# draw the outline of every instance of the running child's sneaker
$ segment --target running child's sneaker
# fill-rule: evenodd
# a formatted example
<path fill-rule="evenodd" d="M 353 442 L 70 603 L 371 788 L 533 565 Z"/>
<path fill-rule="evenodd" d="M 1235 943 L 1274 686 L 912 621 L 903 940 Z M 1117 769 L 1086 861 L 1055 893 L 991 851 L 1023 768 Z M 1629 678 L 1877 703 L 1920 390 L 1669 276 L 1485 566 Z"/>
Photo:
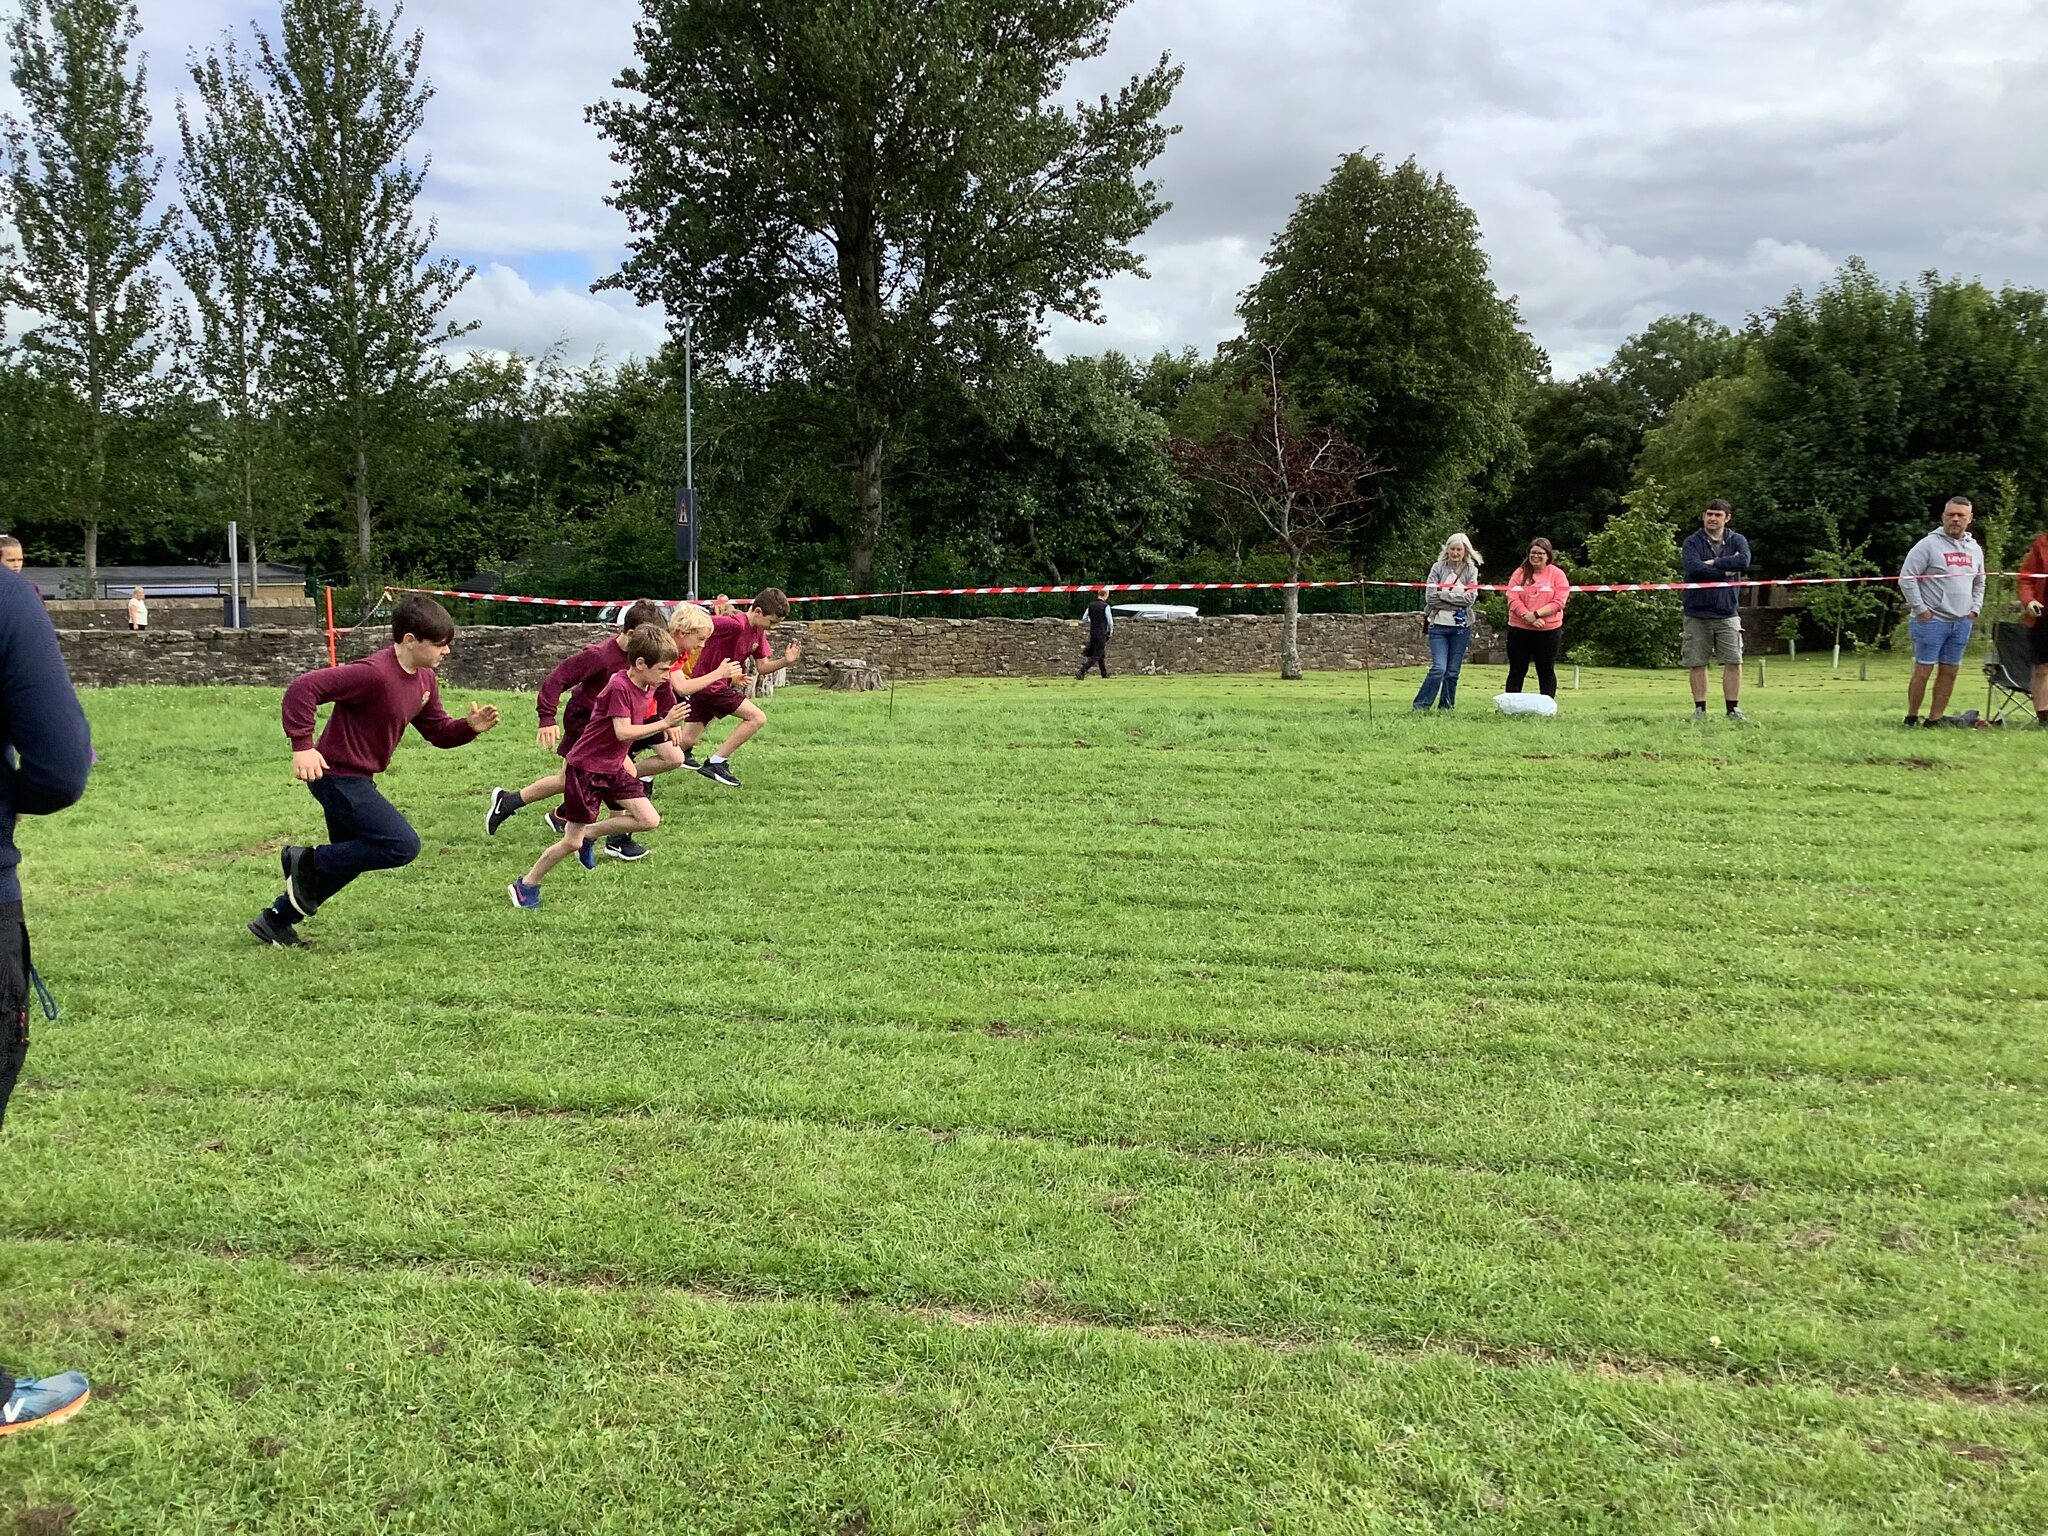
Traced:
<path fill-rule="evenodd" d="M 577 856 L 579 862 L 586 871 L 595 869 L 597 861 L 597 850 L 591 839 L 587 835 L 579 846 Z"/>
<path fill-rule="evenodd" d="M 59 1423 L 75 1415 L 90 1398 L 88 1378 L 77 1372 L 71 1371 L 44 1378 L 18 1378 L 12 1391 L 0 1406 L 0 1437 L 40 1425 Z"/>
<path fill-rule="evenodd" d="M 500 787 L 493 789 L 485 824 L 486 836 L 492 836 L 512 816 L 523 806 L 518 795 Z"/>
<path fill-rule="evenodd" d="M 246 925 L 248 930 L 259 942 L 276 947 L 310 947 L 292 925 L 279 921 L 267 907 L 257 918 Z"/>
<path fill-rule="evenodd" d="M 566 830 L 566 823 L 557 809 L 551 809 L 545 814 L 545 819 L 548 825 L 559 838 Z"/>
<path fill-rule="evenodd" d="M 311 917 L 320 905 L 305 894 L 303 886 L 305 863 L 311 852 L 311 848 L 295 845 L 286 845 L 280 851 L 280 862 L 286 885 L 287 898 L 302 917 Z"/>
<path fill-rule="evenodd" d="M 740 787 L 741 783 L 724 762 L 708 761 L 698 767 L 696 771 L 702 776 L 716 783 L 730 787 Z"/>
<path fill-rule="evenodd" d="M 643 845 L 638 844 L 630 833 L 606 838 L 604 851 L 609 856 L 630 862 L 638 861 L 647 857 L 650 851 Z"/>
<path fill-rule="evenodd" d="M 537 886 L 529 886 L 521 879 L 515 879 L 507 888 L 513 904 L 523 910 L 538 910 L 541 905 L 541 889 Z"/>

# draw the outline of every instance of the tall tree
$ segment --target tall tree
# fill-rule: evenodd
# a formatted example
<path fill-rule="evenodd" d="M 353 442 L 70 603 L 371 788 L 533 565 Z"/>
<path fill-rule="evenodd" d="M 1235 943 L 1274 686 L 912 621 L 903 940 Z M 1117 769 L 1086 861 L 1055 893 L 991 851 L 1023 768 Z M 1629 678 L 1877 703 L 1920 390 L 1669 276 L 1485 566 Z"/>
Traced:
<path fill-rule="evenodd" d="M 1482 550 L 1525 548 L 1531 536 L 1547 536 L 1561 549 L 1582 549 L 1585 539 L 1622 509 L 1633 467 L 1642 445 L 1641 413 L 1636 403 L 1613 383 L 1592 374 L 1566 381 L 1537 383 L 1525 396 L 1517 418 L 1526 447 L 1513 472 L 1477 499 L 1467 526 Z"/>
<path fill-rule="evenodd" d="M 1475 219 L 1448 180 L 1426 172 L 1412 159 L 1390 169 L 1381 156 L 1346 155 L 1322 189 L 1305 195 L 1264 258 L 1265 274 L 1244 296 L 1241 311 L 1250 340 L 1283 349 L 1288 359 L 1286 381 L 1309 421 L 1328 424 L 1386 470 L 1377 484 L 1379 516 L 1359 529 L 1370 537 L 1361 554 L 1394 529 L 1448 514 L 1476 474 L 1516 441 L 1516 405 L 1542 361 L 1521 329 L 1513 302 L 1496 292 Z"/>
<path fill-rule="evenodd" d="M 147 454 L 134 451 L 134 421 L 163 393 L 158 371 L 165 349 L 161 284 L 149 268 L 167 239 L 172 215 L 148 213 L 161 163 L 149 147 L 144 65 L 131 55 L 140 28 L 133 5 L 122 0 L 25 0 L 10 30 L 11 76 L 27 118 L 5 118 L 6 210 L 20 241 L 19 255 L 0 276 L 0 297 L 37 317 L 21 341 L 28 360 L 50 383 L 37 433 L 44 482 L 82 532 L 88 588 L 96 581 L 101 527 L 132 509 L 147 480 Z"/>
<path fill-rule="evenodd" d="M 927 386 L 982 380 L 1027 353 L 1050 313 L 1096 319 L 1102 278 L 1142 267 L 1129 245 L 1165 210 L 1154 183 L 1137 177 L 1163 149 L 1169 130 L 1159 122 L 1181 73 L 1165 59 L 1112 96 L 1066 110 L 1050 103 L 1072 65 L 1101 55 L 1126 0 L 645 0 L 635 39 L 640 62 L 614 81 L 633 96 L 589 109 L 624 171 L 609 200 L 627 215 L 633 232 L 629 260 L 601 284 L 665 306 L 675 326 L 693 318 L 698 345 L 745 376 L 809 382 L 853 472 L 849 575 L 856 587 L 868 583 L 883 519 L 884 470 L 894 435 Z"/>
<path fill-rule="evenodd" d="M 276 160 L 272 223 L 275 256 L 270 291 L 277 332 L 272 362 L 279 389 L 328 448 L 331 473 L 352 518 L 358 576 L 367 591 L 376 583 L 375 522 L 379 510 L 423 459 L 436 460 L 433 416 L 448 367 L 440 347 L 475 328 L 443 319 L 474 269 L 430 254 L 438 233 L 434 220 L 420 225 L 416 207 L 428 165 L 405 158 L 433 90 L 420 76 L 422 35 L 398 36 L 402 5 L 382 16 L 367 0 L 283 0 L 278 40 L 257 32 L 258 64 L 268 86 L 267 112 Z"/>
<path fill-rule="evenodd" d="M 1667 419 L 1680 399 L 1703 381 L 1735 372 L 1740 366 L 1744 342 L 1727 325 L 1694 311 L 1684 315 L 1665 315 L 1623 342 L 1601 374 L 1638 407 L 1646 426 L 1655 427 Z"/>
<path fill-rule="evenodd" d="M 189 222 L 172 236 L 171 255 L 193 298 L 198 324 L 185 349 L 197 382 L 217 414 L 217 461 L 229 504 L 248 540 L 251 571 L 258 567 L 260 549 L 292 509 L 279 484 L 283 442 L 272 373 L 278 299 L 271 205 L 277 166 L 261 100 L 246 60 L 230 38 L 221 51 L 190 58 L 187 70 L 199 102 L 196 120 L 184 98 L 177 104 L 182 157 L 177 171 Z"/>
<path fill-rule="evenodd" d="M 1332 427 L 1302 427 L 1287 399 L 1278 347 L 1260 347 L 1260 370 L 1249 386 L 1257 401 L 1249 424 L 1240 431 L 1225 429 L 1203 442 L 1175 438 L 1170 450 L 1183 476 L 1256 513 L 1285 557 L 1281 636 L 1281 677 L 1292 681 L 1302 677 L 1298 646 L 1299 585 L 1307 559 L 1318 550 L 1342 542 L 1373 491 L 1369 483 L 1379 468 Z"/>

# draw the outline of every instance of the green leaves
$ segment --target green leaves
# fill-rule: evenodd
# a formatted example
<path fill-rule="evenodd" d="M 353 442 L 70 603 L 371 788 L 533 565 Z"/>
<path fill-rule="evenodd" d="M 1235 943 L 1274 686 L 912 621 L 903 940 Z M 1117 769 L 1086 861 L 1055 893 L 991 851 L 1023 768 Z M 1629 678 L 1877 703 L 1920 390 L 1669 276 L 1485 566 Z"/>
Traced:
<path fill-rule="evenodd" d="M 633 227 L 630 259 L 603 283 L 694 320 L 698 345 L 748 379 L 801 380 L 823 390 L 832 409 L 830 432 L 857 471 L 850 575 L 865 579 L 881 529 L 883 464 L 893 435 L 926 388 L 982 382 L 1020 364 L 1054 312 L 1092 319 L 1102 278 L 1141 266 L 1128 245 L 1165 210 L 1154 183 L 1138 179 L 1170 132 L 1159 121 L 1181 73 L 1165 60 L 1115 94 L 1067 109 L 1050 104 L 1072 65 L 1100 54 L 1123 0 L 941 0 L 864 0 L 646 1 L 637 62 L 615 81 L 628 96 L 589 109 L 624 170 L 610 197 Z"/>
<path fill-rule="evenodd" d="M 1486 464 L 1519 443 L 1515 406 L 1538 361 L 1513 307 L 1492 285 L 1475 218 L 1443 176 L 1430 176 L 1412 159 L 1390 169 L 1382 157 L 1353 154 L 1341 161 L 1323 189 L 1305 196 L 1265 257 L 1266 273 L 1245 295 L 1241 310 L 1249 340 L 1284 348 L 1287 380 L 1308 420 L 1333 427 L 1387 470 L 1376 486 L 1386 511 L 1373 535 L 1444 514 Z"/>
<path fill-rule="evenodd" d="M 130 57 L 139 28 L 133 4 L 122 0 L 26 0 L 8 33 L 13 81 L 26 117 L 4 119 L 6 214 L 20 241 L 19 255 L 0 271 L 0 299 L 38 317 L 20 343 L 30 362 L 53 388 L 35 433 L 45 456 L 41 472 L 69 519 L 84 530 L 88 578 L 93 572 L 101 523 L 131 515 L 155 473 L 130 421 L 163 396 L 157 367 L 165 352 L 162 285 L 149 268 L 169 237 L 171 214 L 149 215 L 160 163 L 149 147 L 145 73 Z"/>

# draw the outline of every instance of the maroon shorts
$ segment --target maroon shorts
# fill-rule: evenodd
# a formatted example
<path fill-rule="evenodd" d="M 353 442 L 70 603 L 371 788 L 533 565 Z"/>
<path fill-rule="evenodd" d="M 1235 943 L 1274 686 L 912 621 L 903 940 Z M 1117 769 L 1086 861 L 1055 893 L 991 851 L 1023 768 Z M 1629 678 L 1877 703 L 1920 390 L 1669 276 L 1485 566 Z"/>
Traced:
<path fill-rule="evenodd" d="M 637 776 L 630 772 L 596 773 L 569 765 L 564 772 L 565 784 L 560 812 L 564 821 L 584 826 L 593 825 L 602 820 L 604 808 L 623 809 L 627 801 L 647 798 L 647 790 Z"/>
<path fill-rule="evenodd" d="M 705 689 L 688 697 L 687 721 L 694 723 L 706 723 L 739 713 L 747 700 L 743 691 L 729 682 Z"/>

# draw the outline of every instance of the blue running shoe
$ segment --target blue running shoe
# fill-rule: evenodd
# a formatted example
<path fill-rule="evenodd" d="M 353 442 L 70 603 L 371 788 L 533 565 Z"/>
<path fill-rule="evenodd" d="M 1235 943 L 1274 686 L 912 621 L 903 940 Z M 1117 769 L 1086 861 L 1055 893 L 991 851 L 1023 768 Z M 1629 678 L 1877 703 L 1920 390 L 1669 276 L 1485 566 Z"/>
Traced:
<path fill-rule="evenodd" d="M 513 904 L 523 910 L 538 910 L 541 905 L 541 887 L 528 885 L 522 880 L 516 879 L 507 888 Z"/>
<path fill-rule="evenodd" d="M 545 815 L 545 821 L 552 831 L 559 837 L 566 831 L 566 823 L 557 809 L 550 809 Z"/>
<path fill-rule="evenodd" d="M 13 1391 L 0 1406 L 0 1436 L 9 1435 L 34 1426 L 61 1422 L 75 1415 L 89 1399 L 90 1391 L 87 1377 L 73 1371 L 43 1378 L 23 1378 L 16 1380 Z"/>
<path fill-rule="evenodd" d="M 595 843 L 586 835 L 584 841 L 579 845 L 577 857 L 582 866 L 586 870 L 594 870 L 597 862 L 597 851 Z"/>

